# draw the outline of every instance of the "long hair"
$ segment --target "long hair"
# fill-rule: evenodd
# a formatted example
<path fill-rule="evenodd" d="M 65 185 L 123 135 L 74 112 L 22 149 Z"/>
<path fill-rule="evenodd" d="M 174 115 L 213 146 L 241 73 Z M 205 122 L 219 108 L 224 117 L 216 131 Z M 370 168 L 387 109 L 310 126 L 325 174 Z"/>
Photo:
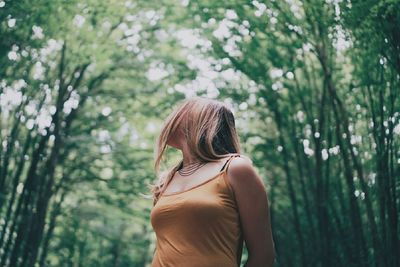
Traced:
<path fill-rule="evenodd" d="M 169 182 L 173 179 L 173 174 L 183 165 L 183 159 L 169 170 L 160 173 L 160 165 L 167 147 L 167 142 L 172 135 L 178 130 L 182 131 L 186 143 L 187 143 L 191 156 L 201 162 L 206 162 L 217 161 L 225 155 L 232 153 L 240 153 L 240 144 L 239 137 L 236 130 L 234 116 L 230 109 L 222 102 L 204 97 L 196 96 L 185 100 L 181 104 L 177 106 L 164 122 L 156 142 L 154 153 L 154 167 L 157 179 L 155 184 L 150 184 L 150 188 L 153 198 L 153 206 L 157 202 L 159 197 L 164 191 Z"/>

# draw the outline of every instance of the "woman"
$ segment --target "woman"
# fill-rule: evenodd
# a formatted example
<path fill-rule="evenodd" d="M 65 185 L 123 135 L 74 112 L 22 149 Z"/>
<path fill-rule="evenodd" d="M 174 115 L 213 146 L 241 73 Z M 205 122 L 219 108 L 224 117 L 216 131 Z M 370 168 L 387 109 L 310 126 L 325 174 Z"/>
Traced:
<path fill-rule="evenodd" d="M 201 97 L 193 97 L 182 103 L 165 121 L 157 143 L 155 167 L 157 173 L 164 152 L 167 145 L 182 151 L 182 159 L 174 168 L 160 176 L 157 183 L 152 186 L 154 205 L 150 215 L 151 222 L 157 238 L 157 243 L 151 267 L 234 267 L 240 265 L 244 240 L 248 253 L 248 259 L 244 267 L 265 267 L 272 266 L 275 258 L 275 251 L 270 222 L 268 200 L 262 179 L 258 176 L 249 158 L 240 154 L 239 138 L 236 132 L 233 114 L 222 102 Z"/>

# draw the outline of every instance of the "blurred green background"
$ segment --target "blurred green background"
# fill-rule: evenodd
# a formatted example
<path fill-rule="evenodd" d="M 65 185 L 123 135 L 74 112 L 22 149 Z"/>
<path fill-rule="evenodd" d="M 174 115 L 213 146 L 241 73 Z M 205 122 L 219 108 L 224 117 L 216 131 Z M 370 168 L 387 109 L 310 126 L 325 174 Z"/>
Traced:
<path fill-rule="evenodd" d="M 345 266 L 399 267 L 400 163 L 400 0 L 316 0 L 224 1 L 162 0 L 158 1 L 42 0 L 0 0 L 0 267 L 57 266 L 138 266 L 149 266 L 155 244 L 149 216 L 152 205 L 147 185 L 154 181 L 153 149 L 161 124 L 177 102 L 189 96 L 199 95 L 224 101 L 234 112 L 244 154 L 249 156 L 266 184 L 270 203 L 272 225 L 277 254 L 276 267 Z M 181 154 L 169 149 L 166 162 L 175 163 Z M 248 255 L 244 250 L 243 263 Z"/>

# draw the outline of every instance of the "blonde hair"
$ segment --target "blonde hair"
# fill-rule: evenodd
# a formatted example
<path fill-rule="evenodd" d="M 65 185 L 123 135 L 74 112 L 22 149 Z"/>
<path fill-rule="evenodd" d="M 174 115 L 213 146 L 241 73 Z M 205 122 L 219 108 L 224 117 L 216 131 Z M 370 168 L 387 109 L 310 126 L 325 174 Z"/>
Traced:
<path fill-rule="evenodd" d="M 216 161 L 226 156 L 226 154 L 236 153 L 240 153 L 240 146 L 239 137 L 236 131 L 234 115 L 231 111 L 223 102 L 198 96 L 196 96 L 185 100 L 173 110 L 173 111 L 165 120 L 160 133 L 157 139 L 154 154 L 154 167 L 157 179 L 155 184 L 151 184 L 150 188 L 153 198 L 153 206 L 157 202 L 159 197 L 164 191 L 169 182 L 171 181 L 175 172 L 180 168 L 183 163 L 183 158 L 177 164 L 170 169 L 160 174 L 159 168 L 167 147 L 167 142 L 174 132 L 178 130 L 182 131 L 184 138 L 188 145 L 191 157 L 196 158 L 202 162 Z"/>

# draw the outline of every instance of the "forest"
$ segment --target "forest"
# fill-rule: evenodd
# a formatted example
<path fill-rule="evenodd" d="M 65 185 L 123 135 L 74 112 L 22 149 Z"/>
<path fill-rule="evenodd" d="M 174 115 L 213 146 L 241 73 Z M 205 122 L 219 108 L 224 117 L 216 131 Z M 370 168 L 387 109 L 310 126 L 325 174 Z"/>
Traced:
<path fill-rule="evenodd" d="M 243 152 L 249 157 L 265 183 L 268 194 L 273 234 L 277 253 L 275 267 L 400 267 L 400 0 L 224 0 L 164 0 L 154 1 L 132 0 L 0 0 L 0 267 L 128 267 L 150 267 L 156 240 L 149 218 L 152 205 L 149 187 L 156 179 L 153 166 L 155 141 L 163 121 L 179 101 L 196 95 L 221 100 L 234 112 Z M 164 169 L 176 162 L 181 155 L 177 150 L 169 149 Z M 242 260 L 244 265 L 248 254 L 244 248 Z"/>

